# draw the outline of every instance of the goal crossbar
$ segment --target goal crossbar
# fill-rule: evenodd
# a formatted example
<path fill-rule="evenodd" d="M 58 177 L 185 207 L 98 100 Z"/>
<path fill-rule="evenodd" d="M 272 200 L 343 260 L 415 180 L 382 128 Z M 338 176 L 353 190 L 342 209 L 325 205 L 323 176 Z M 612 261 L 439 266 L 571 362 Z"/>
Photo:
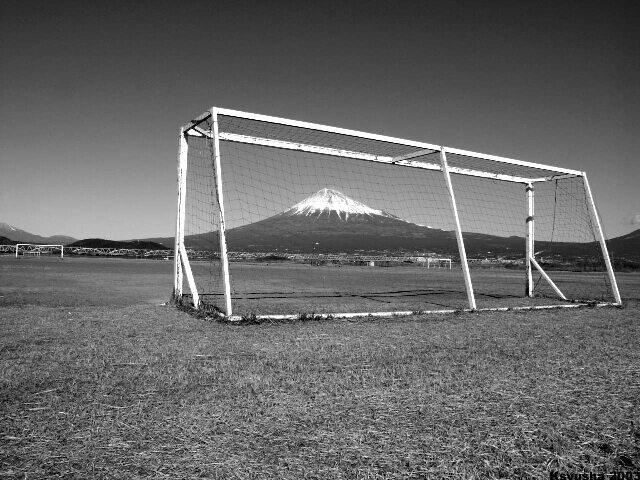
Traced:
<path fill-rule="evenodd" d="M 307 122 L 298 121 L 279 117 L 257 114 L 222 108 L 214 107 L 182 127 L 187 134 L 205 120 L 211 117 L 213 111 L 220 115 L 244 119 L 277 124 L 312 130 L 317 130 L 325 132 L 402 145 L 416 148 L 421 150 L 415 154 L 424 155 L 426 150 L 435 153 L 445 149 L 447 153 L 523 167 L 576 176 L 582 176 L 583 172 L 575 170 L 538 163 L 524 161 L 511 158 L 487 154 L 461 149 L 394 137 L 375 134 L 354 130 Z M 547 176 L 533 179 L 527 181 L 545 181 Z M 199 128 L 197 133 L 204 134 L 206 130 Z M 450 173 L 454 173 L 450 166 Z"/>
<path fill-rule="evenodd" d="M 408 167 L 439 171 L 443 171 L 441 165 L 434 163 L 416 160 L 412 159 L 436 153 L 440 151 L 449 151 L 448 147 L 440 147 L 439 151 L 425 150 L 399 157 L 386 156 L 313 145 L 309 145 L 301 143 L 222 132 L 218 134 L 220 140 L 291 150 L 349 158 Z M 551 177 L 533 178 L 527 178 L 519 176 L 495 173 L 478 170 L 456 167 L 449 167 L 450 173 L 526 184 L 549 180 Z M 196 126 L 189 130 L 195 132 L 195 136 L 205 136 L 213 139 L 213 133 Z M 565 174 L 561 176 L 578 176 L 580 172 L 574 174 Z"/>

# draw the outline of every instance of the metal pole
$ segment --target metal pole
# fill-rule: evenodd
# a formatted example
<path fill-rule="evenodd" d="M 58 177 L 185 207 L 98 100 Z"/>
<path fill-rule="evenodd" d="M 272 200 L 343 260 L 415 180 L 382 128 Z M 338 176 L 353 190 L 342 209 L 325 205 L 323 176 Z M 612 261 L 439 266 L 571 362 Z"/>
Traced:
<path fill-rule="evenodd" d="M 217 108 L 211 108 L 211 116 L 213 129 L 214 155 L 214 165 L 216 176 L 216 188 L 217 200 L 219 208 L 220 228 L 219 234 L 220 236 L 220 244 L 222 268 L 223 272 L 225 303 L 225 312 L 227 316 L 232 316 L 231 290 L 229 268 L 226 238 L 226 232 L 223 197 L 222 182 L 222 174 L 220 154 L 218 118 L 218 113 Z"/>
<path fill-rule="evenodd" d="M 617 283 L 609 255 L 602 227 L 587 177 L 586 173 L 583 173 L 583 177 L 586 194 L 589 205 L 596 223 L 596 228 L 598 237 L 611 285 L 615 301 L 618 305 L 622 305 L 622 302 Z"/>
<path fill-rule="evenodd" d="M 176 223 L 176 229 L 174 251 L 174 300 L 181 301 L 183 290 L 183 273 L 181 261 L 181 247 L 184 241 L 185 208 L 186 200 L 186 181 L 188 150 L 188 143 L 182 127 L 179 132 L 178 175 L 178 179 L 177 194 L 178 192 Z"/>
<path fill-rule="evenodd" d="M 444 175 L 445 181 L 448 191 L 455 223 L 456 236 L 465 283 L 470 310 L 476 310 L 476 304 L 471 280 L 464 244 L 455 197 L 448 168 L 444 146 L 440 151 L 441 167 Z"/>
<path fill-rule="evenodd" d="M 542 276 L 552 288 L 555 292 L 561 299 L 566 301 L 567 299 L 566 297 L 552 280 L 541 267 L 533 257 L 531 256 L 530 261 L 540 273 Z"/>
<path fill-rule="evenodd" d="M 526 271 L 526 280 L 525 295 L 528 297 L 533 297 L 533 291 L 534 287 L 533 283 L 532 268 L 531 260 L 534 256 L 534 190 L 533 186 L 530 182 L 526 188 L 527 206 L 528 204 L 526 223 L 526 257 L 525 261 Z"/>

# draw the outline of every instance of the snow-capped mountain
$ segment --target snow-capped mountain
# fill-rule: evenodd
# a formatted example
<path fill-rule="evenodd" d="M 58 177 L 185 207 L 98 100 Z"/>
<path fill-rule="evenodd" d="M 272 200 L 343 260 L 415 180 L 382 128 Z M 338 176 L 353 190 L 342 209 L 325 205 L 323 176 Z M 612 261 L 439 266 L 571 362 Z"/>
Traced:
<path fill-rule="evenodd" d="M 459 254 L 454 232 L 442 230 L 409 222 L 386 212 L 372 208 L 333 189 L 323 188 L 277 215 L 227 231 L 227 243 L 230 251 L 307 253 L 428 251 L 454 257 Z M 492 255 L 507 255 L 524 256 L 525 238 L 517 236 L 505 237 L 465 231 L 464 236 L 466 250 L 469 257 Z M 569 257 L 590 255 L 598 245 L 594 243 L 569 243 L 537 241 L 536 246 L 546 251 L 546 255 L 557 254 Z M 627 235 L 608 241 L 613 253 L 630 258 L 640 258 L 638 237 L 640 229 Z M 192 248 L 206 250 L 218 250 L 219 242 L 216 232 L 185 236 L 185 243 Z M 171 237 L 150 239 L 172 248 L 175 240 Z"/>
<path fill-rule="evenodd" d="M 385 212 L 371 208 L 364 204 L 345 195 L 339 191 L 327 188 L 323 188 L 316 193 L 306 198 L 286 211 L 285 214 L 310 216 L 312 215 L 319 216 L 325 213 L 329 216 L 333 213 L 340 219 L 347 221 L 350 215 L 366 215 L 370 216 L 375 215 L 386 217 L 397 218 Z"/>
<path fill-rule="evenodd" d="M 302 200 L 283 212 L 260 221 L 226 231 L 229 250 L 239 251 L 339 252 L 409 250 L 431 249 L 435 251 L 448 251 L 457 245 L 453 233 L 414 224 L 381 210 L 375 209 L 336 190 L 328 188 L 324 188 Z M 195 246 L 199 239 L 192 237 L 185 240 Z"/>
<path fill-rule="evenodd" d="M 7 233 L 18 232 L 19 230 L 18 228 L 11 225 L 7 223 L 1 222 L 0 223 L 0 231 L 3 233 Z"/>

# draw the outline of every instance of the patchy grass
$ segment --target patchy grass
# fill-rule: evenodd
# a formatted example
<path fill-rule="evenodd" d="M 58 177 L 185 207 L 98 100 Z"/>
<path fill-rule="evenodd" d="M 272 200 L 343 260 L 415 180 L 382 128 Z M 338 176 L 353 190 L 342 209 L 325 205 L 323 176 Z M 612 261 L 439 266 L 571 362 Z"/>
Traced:
<path fill-rule="evenodd" d="M 639 308 L 436 316 L 372 320 L 291 322 L 242 326 L 199 320 L 169 306 L 111 306 L 86 307 L 8 306 L 0 309 L 2 336 L 0 343 L 0 476 L 7 478 L 474 478 L 548 478 L 551 470 L 579 472 L 639 471 L 640 465 L 640 329 Z"/>

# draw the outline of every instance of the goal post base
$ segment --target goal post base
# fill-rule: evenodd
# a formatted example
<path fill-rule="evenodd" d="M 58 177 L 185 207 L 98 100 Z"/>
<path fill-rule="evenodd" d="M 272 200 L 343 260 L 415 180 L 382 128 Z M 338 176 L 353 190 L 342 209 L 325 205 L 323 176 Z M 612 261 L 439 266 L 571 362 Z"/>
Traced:
<path fill-rule="evenodd" d="M 482 308 L 472 309 L 467 308 L 455 309 L 431 310 L 405 311 L 371 312 L 327 313 L 276 314 L 256 315 L 235 315 L 227 316 L 220 312 L 216 313 L 216 318 L 233 323 L 241 322 L 246 320 L 269 321 L 327 320 L 338 319 L 347 320 L 351 319 L 386 318 L 417 316 L 448 315 L 454 314 L 469 313 L 506 312 L 512 311 L 516 312 L 546 310 L 585 308 L 623 307 L 623 303 L 610 302 L 588 303 L 582 302 L 567 304 L 526 306 Z"/>

